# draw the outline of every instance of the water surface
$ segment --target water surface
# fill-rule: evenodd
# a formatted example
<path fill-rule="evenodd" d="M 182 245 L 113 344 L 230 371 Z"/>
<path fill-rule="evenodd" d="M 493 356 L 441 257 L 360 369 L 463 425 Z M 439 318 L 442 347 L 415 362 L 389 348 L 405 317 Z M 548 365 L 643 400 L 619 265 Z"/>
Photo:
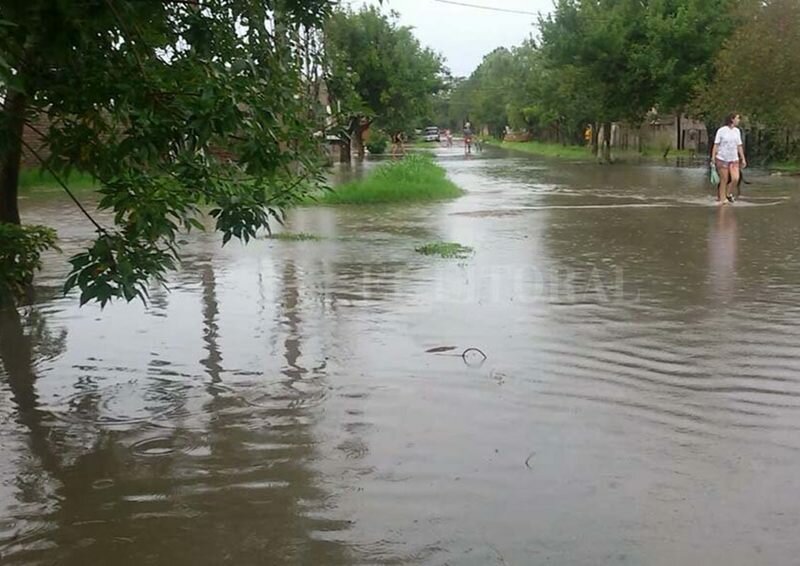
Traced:
<path fill-rule="evenodd" d="M 702 168 L 669 165 L 601 166 L 490 151 L 467 159 L 456 149 L 436 151 L 451 178 L 469 192 L 462 199 L 440 204 L 298 209 L 291 214 L 287 229 L 318 234 L 321 241 L 293 242 L 267 240 L 222 248 L 215 233 L 189 236 L 182 270 L 171 278 L 169 292 L 154 289 L 151 303 L 78 308 L 76 296 L 59 296 L 68 257 L 91 237 L 90 226 L 59 196 L 25 200 L 24 219 L 57 227 L 65 254 L 48 257 L 35 307 L 0 316 L 0 443 L 0 563 L 13 565 L 382 564 L 787 564 L 797 560 L 800 517 L 800 241 L 797 182 L 752 174 L 741 203 L 714 207 Z M 474 247 L 469 259 L 445 260 L 418 255 L 413 248 L 440 239 Z"/>

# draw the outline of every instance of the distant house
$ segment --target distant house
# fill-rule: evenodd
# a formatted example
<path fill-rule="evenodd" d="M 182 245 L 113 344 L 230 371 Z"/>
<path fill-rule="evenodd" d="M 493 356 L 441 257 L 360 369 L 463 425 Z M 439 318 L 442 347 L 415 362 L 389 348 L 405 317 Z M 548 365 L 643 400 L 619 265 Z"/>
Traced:
<path fill-rule="evenodd" d="M 611 146 L 621 149 L 640 150 L 645 147 L 660 150 L 673 149 L 685 149 L 701 154 L 708 151 L 708 138 L 705 124 L 684 115 L 679 116 L 674 114 L 663 115 L 651 112 L 642 125 L 637 128 L 629 124 L 621 123 L 613 123 L 611 133 Z"/>
<path fill-rule="evenodd" d="M 39 159 L 34 155 L 34 151 L 43 159 L 47 159 L 50 155 L 48 146 L 44 143 L 43 136 L 47 134 L 50 126 L 50 122 L 46 114 L 40 114 L 29 119 L 29 124 L 25 124 L 22 135 L 24 143 L 22 149 L 21 168 L 25 169 L 40 166 Z"/>

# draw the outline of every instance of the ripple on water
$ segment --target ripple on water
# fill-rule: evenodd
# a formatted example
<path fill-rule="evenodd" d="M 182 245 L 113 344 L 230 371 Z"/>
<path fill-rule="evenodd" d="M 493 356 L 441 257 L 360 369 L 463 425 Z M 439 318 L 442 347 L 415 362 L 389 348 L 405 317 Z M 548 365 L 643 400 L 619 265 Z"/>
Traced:
<path fill-rule="evenodd" d="M 306 383 L 302 380 L 293 380 L 261 385 L 257 387 L 243 390 L 239 392 L 244 402 L 248 405 L 257 408 L 271 410 L 310 408 L 315 407 L 323 403 L 327 396 L 327 388 L 313 383 L 313 379 Z"/>
<path fill-rule="evenodd" d="M 22 552 L 29 553 L 53 546 L 53 542 L 47 538 L 47 534 L 54 529 L 54 525 L 41 519 L 29 519 L 12 518 L 8 519 L 0 519 L 0 564 L 4 558 Z"/>
<path fill-rule="evenodd" d="M 772 315 L 762 318 L 756 315 L 719 320 L 711 312 L 706 321 L 700 320 L 697 331 L 687 331 L 662 323 L 603 326 L 605 334 L 596 334 L 588 326 L 567 320 L 561 322 L 574 330 L 573 336 L 556 334 L 540 336 L 533 354 L 543 384 L 537 395 L 562 400 L 565 408 L 591 405 L 639 423 L 647 422 L 665 430 L 679 431 L 683 435 L 731 440 L 764 442 L 763 430 L 773 435 L 784 433 L 783 448 L 800 448 L 800 443 L 792 442 L 789 435 L 800 429 L 789 411 L 797 407 L 800 394 L 800 347 L 790 337 L 796 332 L 783 327 Z M 664 339 L 683 335 L 685 339 Z"/>
<path fill-rule="evenodd" d="M 185 402 L 185 392 L 188 386 L 169 381 L 148 379 L 147 381 L 134 380 L 95 388 L 87 388 L 64 399 L 57 405 L 42 406 L 42 410 L 58 421 L 75 424 L 91 424 L 103 426 L 120 426 L 140 424 L 166 418 L 181 410 Z"/>
<path fill-rule="evenodd" d="M 172 455 L 179 453 L 190 455 L 201 455 L 205 454 L 203 440 L 196 435 L 176 431 L 169 434 L 150 436 L 134 443 L 130 446 L 130 450 L 134 455 L 142 457 L 160 457 Z"/>

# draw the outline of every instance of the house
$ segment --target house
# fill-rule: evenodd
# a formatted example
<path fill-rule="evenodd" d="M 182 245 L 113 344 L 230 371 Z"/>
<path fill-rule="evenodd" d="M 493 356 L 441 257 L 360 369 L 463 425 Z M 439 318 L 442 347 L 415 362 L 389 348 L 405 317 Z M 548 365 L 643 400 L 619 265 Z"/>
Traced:
<path fill-rule="evenodd" d="M 642 148 L 650 148 L 662 151 L 670 150 L 689 150 L 699 154 L 707 153 L 709 147 L 706 127 L 704 123 L 684 115 L 669 114 L 665 115 L 654 112 L 649 113 L 643 124 L 639 128 L 629 124 L 616 122 L 612 124 L 611 137 L 611 146 L 623 150 L 627 149 L 641 151 Z"/>

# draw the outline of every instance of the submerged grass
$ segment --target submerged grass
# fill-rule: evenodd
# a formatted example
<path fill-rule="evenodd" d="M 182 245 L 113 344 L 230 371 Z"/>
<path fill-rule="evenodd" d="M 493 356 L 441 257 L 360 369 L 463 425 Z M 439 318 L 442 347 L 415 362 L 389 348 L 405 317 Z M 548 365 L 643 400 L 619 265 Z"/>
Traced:
<path fill-rule="evenodd" d="M 289 232 L 280 232 L 271 234 L 268 239 L 283 241 L 318 241 L 322 239 L 320 236 L 304 232 L 295 233 Z"/>
<path fill-rule="evenodd" d="M 792 174 L 800 173 L 800 161 L 776 161 L 778 162 L 769 163 L 767 167 L 771 170 Z"/>
<path fill-rule="evenodd" d="M 431 158 L 425 155 L 409 155 L 403 159 L 382 165 L 363 179 L 343 184 L 316 197 L 316 202 L 324 204 L 367 204 L 433 201 L 454 198 L 463 194 L 462 190 L 446 177 L 444 169 L 433 162 Z"/>
<path fill-rule="evenodd" d="M 453 242 L 446 242 L 440 241 L 426 244 L 415 248 L 415 251 L 424 255 L 433 256 L 438 256 L 444 258 L 453 258 L 462 259 L 467 257 L 473 253 L 473 248 Z"/>

